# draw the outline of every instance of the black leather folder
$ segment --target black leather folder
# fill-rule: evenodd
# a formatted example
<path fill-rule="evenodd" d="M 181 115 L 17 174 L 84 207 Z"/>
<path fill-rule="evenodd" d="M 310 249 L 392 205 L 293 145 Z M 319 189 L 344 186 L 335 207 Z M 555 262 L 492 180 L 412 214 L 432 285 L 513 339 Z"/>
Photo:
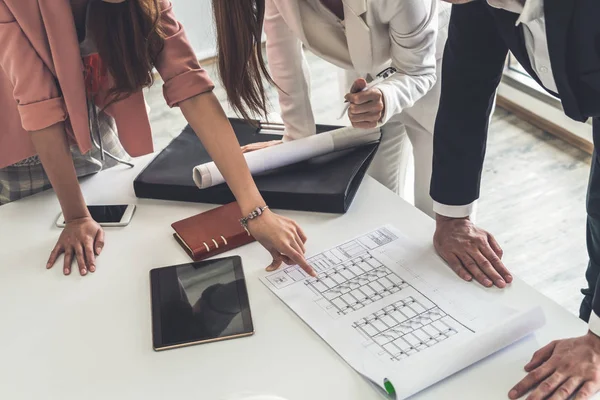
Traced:
<path fill-rule="evenodd" d="M 365 174 L 377 150 L 378 143 L 372 143 L 359 147 L 322 156 L 271 171 L 265 174 L 254 177 L 257 185 L 266 202 L 271 208 L 334 213 L 346 213 Z M 206 150 L 191 128 L 187 126 L 138 176 L 133 183 L 136 197 L 145 198 L 218 204 L 226 204 L 235 200 L 229 188 L 224 184 L 205 189 L 199 189 L 193 181 L 192 172 L 195 166 L 212 161 Z M 240 119 L 230 119 L 240 145 L 281 139 L 281 136 L 258 133 L 258 128 Z M 340 128 L 336 126 L 316 125 L 319 133 Z"/>

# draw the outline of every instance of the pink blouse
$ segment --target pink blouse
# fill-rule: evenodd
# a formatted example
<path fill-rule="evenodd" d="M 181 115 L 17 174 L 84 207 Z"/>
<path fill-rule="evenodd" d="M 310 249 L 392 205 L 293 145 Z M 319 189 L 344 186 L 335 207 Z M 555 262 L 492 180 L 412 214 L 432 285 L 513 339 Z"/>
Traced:
<path fill-rule="evenodd" d="M 79 45 L 69 0 L 0 0 L 0 87 L 0 169 L 36 154 L 28 132 L 42 129 L 65 120 L 70 140 L 84 153 L 91 149 L 82 64 Z M 166 37 L 163 50 L 159 56 L 155 66 L 164 81 L 163 93 L 168 105 L 172 107 L 193 96 L 213 90 L 214 86 L 205 70 L 201 68 L 180 24 L 175 18 L 171 3 L 167 0 L 161 0 L 162 13 L 161 18 Z M 131 156 L 140 156 L 153 151 L 150 125 L 142 92 L 138 91 L 127 98 L 109 106 L 105 111 L 115 119 L 121 143 Z M 107 84 L 95 101 L 99 108 L 106 104 Z"/>

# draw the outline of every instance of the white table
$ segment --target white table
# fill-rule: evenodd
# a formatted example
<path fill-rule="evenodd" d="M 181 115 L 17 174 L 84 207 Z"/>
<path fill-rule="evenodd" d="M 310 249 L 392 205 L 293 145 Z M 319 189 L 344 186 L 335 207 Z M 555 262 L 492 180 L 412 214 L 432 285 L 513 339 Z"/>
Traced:
<path fill-rule="evenodd" d="M 0 399 L 189 399 L 216 400 L 233 393 L 245 391 L 279 395 L 292 400 L 362 400 L 379 399 L 380 395 L 264 286 L 258 279 L 271 258 L 257 243 L 235 251 L 243 257 L 256 333 L 253 337 L 156 353 L 152 350 L 149 272 L 152 268 L 188 262 L 188 257 L 172 237 L 170 223 L 209 209 L 210 205 L 135 199 L 132 180 L 150 158 L 136 160 L 136 168 L 117 167 L 86 180 L 83 187 L 88 204 L 137 203 L 138 210 L 127 228 L 106 229 L 106 246 L 98 261 L 96 274 L 82 278 L 75 270 L 70 277 L 63 276 L 61 264 L 49 271 L 45 270 L 46 259 L 61 231 L 53 226 L 60 209 L 53 193 L 49 192 L 0 207 Z M 514 304 L 540 304 L 549 322 L 543 329 L 526 339 L 417 395 L 414 399 L 506 399 L 507 390 L 524 375 L 522 368 L 536 349 L 554 339 L 586 333 L 586 325 L 552 301 L 518 280 L 502 294 Z M 309 238 L 307 253 L 317 253 L 342 241 L 387 223 L 392 223 L 424 246 L 430 246 L 434 225 L 433 221 L 371 179 L 366 177 L 349 212 L 344 216 L 296 212 L 281 212 L 301 223 Z"/>

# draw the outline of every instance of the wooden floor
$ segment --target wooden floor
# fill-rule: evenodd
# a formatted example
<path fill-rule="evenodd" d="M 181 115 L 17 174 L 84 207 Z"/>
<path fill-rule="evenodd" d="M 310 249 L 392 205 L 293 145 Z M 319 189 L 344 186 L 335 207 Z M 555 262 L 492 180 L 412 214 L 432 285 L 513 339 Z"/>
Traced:
<path fill-rule="evenodd" d="M 504 260 L 513 273 L 572 312 L 577 313 L 581 299 L 580 289 L 585 285 L 584 273 L 587 262 L 585 243 L 585 195 L 591 157 L 502 110 L 497 109 L 491 127 L 477 219 L 480 225 L 495 235 L 505 251 Z M 312 76 L 312 99 L 316 120 L 320 123 L 340 123 L 335 118 L 341 109 L 336 68 L 308 53 Z M 149 90 L 147 98 L 151 108 L 151 119 L 157 148 L 163 148 L 187 123 L 177 109 L 168 109 L 163 100 L 161 87 L 159 82 Z M 224 90 L 217 84 L 216 93 L 229 115 L 233 115 L 227 105 Z M 270 96 L 274 113 L 279 109 L 275 91 L 271 90 Z M 208 69 L 213 79 L 218 80 L 214 67 L 209 65 Z"/>

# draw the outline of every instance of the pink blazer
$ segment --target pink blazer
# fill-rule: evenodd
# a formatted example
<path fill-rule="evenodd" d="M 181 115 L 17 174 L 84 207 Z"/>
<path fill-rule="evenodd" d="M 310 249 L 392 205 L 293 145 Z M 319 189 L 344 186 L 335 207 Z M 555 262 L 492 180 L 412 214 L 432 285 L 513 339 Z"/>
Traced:
<path fill-rule="evenodd" d="M 84 153 L 90 150 L 92 145 L 90 138 L 82 64 L 75 26 L 69 0 L 0 0 L 0 168 L 8 166 L 36 154 L 28 132 L 45 128 L 62 121 L 66 122 L 69 138 Z M 180 24 L 175 18 L 169 0 L 161 0 L 163 25 L 166 35 L 164 48 L 155 65 L 164 82 L 164 97 L 170 107 L 198 94 L 211 91 L 214 87 L 205 70 L 201 68 Z M 122 144 L 131 156 L 139 156 L 153 152 L 151 130 L 142 91 L 109 106 L 106 111 L 115 119 Z"/>

